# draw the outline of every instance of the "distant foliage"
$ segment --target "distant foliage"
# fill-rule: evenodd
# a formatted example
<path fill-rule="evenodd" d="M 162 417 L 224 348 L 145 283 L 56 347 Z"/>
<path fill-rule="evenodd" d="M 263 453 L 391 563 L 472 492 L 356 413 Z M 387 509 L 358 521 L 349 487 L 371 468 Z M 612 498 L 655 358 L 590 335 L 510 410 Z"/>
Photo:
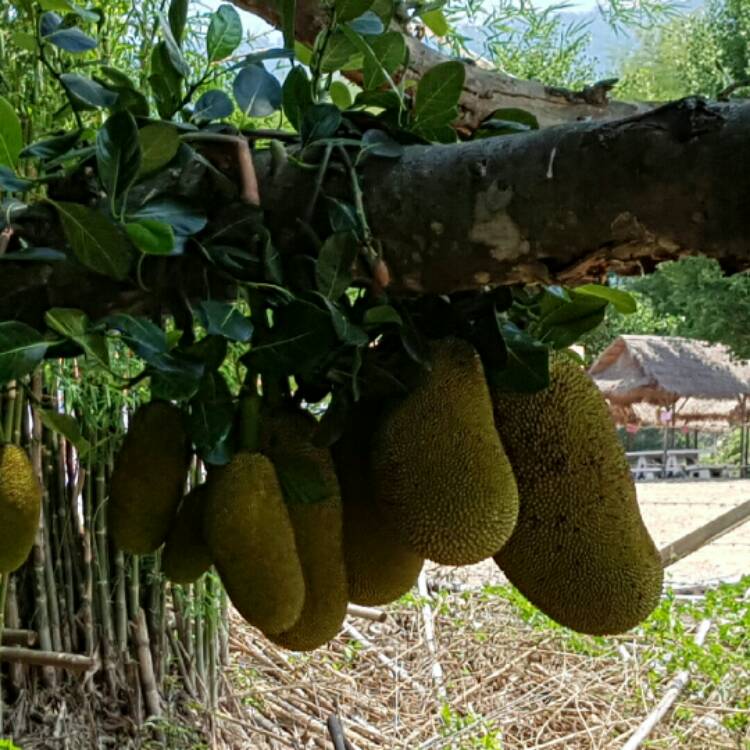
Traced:
<path fill-rule="evenodd" d="M 702 95 L 714 98 L 729 87 L 739 85 L 734 94 L 747 96 L 750 88 L 750 4 L 746 0 L 708 0 L 705 7 L 689 15 L 675 17 L 666 26 L 648 31 L 643 36 L 641 46 L 624 63 L 623 73 L 616 95 L 623 99 L 670 100 L 689 95 Z"/>

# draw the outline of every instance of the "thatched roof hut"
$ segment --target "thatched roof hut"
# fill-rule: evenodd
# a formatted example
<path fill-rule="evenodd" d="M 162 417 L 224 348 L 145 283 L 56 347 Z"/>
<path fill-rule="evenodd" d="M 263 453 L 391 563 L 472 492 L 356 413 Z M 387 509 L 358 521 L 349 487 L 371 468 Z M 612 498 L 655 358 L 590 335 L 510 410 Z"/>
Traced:
<path fill-rule="evenodd" d="M 671 414 L 671 407 L 659 406 L 647 403 L 635 403 L 626 405 L 609 402 L 610 411 L 615 422 L 620 425 L 636 425 L 640 427 L 665 427 L 666 423 L 676 428 L 699 427 L 704 431 L 725 431 L 728 425 L 737 425 L 742 423 L 742 409 L 738 400 L 716 400 L 688 398 L 678 402 L 675 407 L 674 421 L 666 416 Z"/>
<path fill-rule="evenodd" d="M 681 401 L 686 401 L 677 411 L 687 414 L 687 407 L 697 416 L 714 417 L 732 409 L 750 393 L 750 362 L 734 360 L 726 346 L 677 337 L 624 335 L 617 338 L 596 360 L 589 371 L 598 386 L 611 404 L 622 407 L 640 403 L 671 407 Z M 710 402 L 731 402 L 720 407 Z"/>

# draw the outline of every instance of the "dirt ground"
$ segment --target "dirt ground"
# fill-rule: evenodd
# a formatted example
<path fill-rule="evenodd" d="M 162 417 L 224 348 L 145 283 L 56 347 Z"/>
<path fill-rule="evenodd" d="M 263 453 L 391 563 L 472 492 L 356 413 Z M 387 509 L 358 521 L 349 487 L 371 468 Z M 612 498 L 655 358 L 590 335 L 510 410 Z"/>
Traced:
<path fill-rule="evenodd" d="M 659 549 L 696 529 L 718 516 L 750 499 L 750 480 L 724 480 L 660 481 L 637 482 L 637 495 L 643 518 Z M 750 518 L 743 525 L 668 568 L 664 574 L 668 583 L 699 583 L 719 578 L 724 579 L 750 574 Z M 478 585 L 503 578 L 495 565 L 490 559 L 474 566 L 458 568 L 448 568 L 430 565 L 428 569 L 431 578 L 441 581 L 471 585 Z"/>

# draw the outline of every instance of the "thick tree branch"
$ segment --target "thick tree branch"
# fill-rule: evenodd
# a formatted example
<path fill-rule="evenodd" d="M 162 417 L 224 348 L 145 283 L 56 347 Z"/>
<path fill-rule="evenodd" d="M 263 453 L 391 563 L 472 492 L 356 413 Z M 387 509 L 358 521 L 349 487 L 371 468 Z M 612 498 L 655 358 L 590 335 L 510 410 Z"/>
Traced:
<path fill-rule="evenodd" d="M 560 282 L 571 285 L 601 279 L 608 269 L 623 273 L 651 269 L 658 261 L 696 252 L 717 259 L 730 272 L 750 267 L 750 247 L 747 238 L 750 197 L 750 104 L 708 104 L 690 98 L 637 117 L 606 123 L 588 122 L 449 146 L 413 146 L 398 160 L 369 158 L 359 172 L 368 222 L 389 266 L 393 293 L 440 293 L 522 282 Z M 232 286 L 210 272 L 198 252 L 181 259 L 164 259 L 164 268 L 145 293 L 132 284 L 119 284 L 60 262 L 52 265 L 2 263 L 0 270 L 0 320 L 16 317 L 37 323 L 49 305 L 83 307 L 95 317 L 123 308 L 149 315 L 176 295 L 231 294 Z M 255 159 L 267 224 L 282 255 L 299 251 L 305 242 L 298 220 L 306 217 L 316 178 L 316 171 L 301 170 L 291 161 L 274 165 L 268 152 L 260 152 Z M 322 187 L 327 194 L 351 201 L 349 177 L 333 171 Z M 47 225 L 35 215 L 16 227 L 22 233 Z M 235 222 L 219 212 L 208 232 Z M 250 242 L 247 232 L 232 240 Z M 197 184 L 202 196 L 212 193 Z"/>
<path fill-rule="evenodd" d="M 657 261 L 695 252 L 719 259 L 728 270 L 750 267 L 750 246 L 747 241 L 750 186 L 750 105 L 710 105 L 690 98 L 637 117 L 609 123 L 580 123 L 523 134 L 448 146 L 412 146 L 400 161 L 373 160 L 364 168 L 363 183 L 368 221 L 381 245 L 396 289 L 404 291 L 443 293 L 489 285 L 522 282 L 562 282 L 571 285 L 602 277 L 608 269 L 625 273 L 653 267 Z M 290 216 L 301 215 L 310 179 L 291 165 L 261 182 L 261 195 L 281 246 Z"/>
<path fill-rule="evenodd" d="M 474 131 L 480 122 L 500 108 L 521 108 L 533 113 L 543 127 L 589 119 L 605 120 L 622 118 L 650 109 L 647 105 L 607 101 L 596 86 L 579 93 L 546 86 L 537 81 L 522 80 L 498 71 L 489 70 L 467 62 L 464 89 L 460 104 L 459 127 Z M 295 29 L 298 40 L 310 46 L 327 20 L 326 12 L 317 0 L 298 0 Z M 405 75 L 410 79 L 418 80 L 434 66 L 450 58 L 405 33 L 405 40 L 409 49 L 409 65 Z M 270 0 L 230 0 L 238 7 L 256 15 L 277 28 L 282 24 L 278 4 Z"/>

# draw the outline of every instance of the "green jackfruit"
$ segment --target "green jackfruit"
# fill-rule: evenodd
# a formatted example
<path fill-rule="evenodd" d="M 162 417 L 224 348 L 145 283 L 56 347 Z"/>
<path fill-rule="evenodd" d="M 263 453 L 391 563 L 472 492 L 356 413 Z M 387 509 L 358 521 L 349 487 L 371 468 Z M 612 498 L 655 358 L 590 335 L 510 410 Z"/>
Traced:
<path fill-rule="evenodd" d="M 42 491 L 29 459 L 24 450 L 14 444 L 0 445 L 0 573 L 6 573 L 16 570 L 25 562 L 33 545 L 40 518 Z"/>
<path fill-rule="evenodd" d="M 294 533 L 274 467 L 268 458 L 259 453 L 237 452 L 228 465 L 210 471 L 207 483 L 207 502 L 204 511 L 204 536 L 213 560 L 230 598 L 241 615 L 251 624 L 267 634 L 280 633 L 292 627 L 301 615 L 305 597 L 304 578 L 294 539 Z"/>
<path fill-rule="evenodd" d="M 388 523 L 416 553 L 436 562 L 449 565 L 472 564 L 491 556 L 507 541 L 515 525 L 518 509 L 517 489 L 511 468 L 493 424 L 492 403 L 479 356 L 467 341 L 446 339 L 431 344 L 432 369 L 424 374 L 414 390 L 385 416 L 373 438 L 372 465 L 376 501 Z"/>
<path fill-rule="evenodd" d="M 342 507 L 340 490 L 329 451 L 311 444 L 317 428 L 317 421 L 306 412 L 282 408 L 271 411 L 262 418 L 262 450 L 272 461 L 284 487 L 295 484 L 287 493 L 287 509 L 294 529 L 295 539 L 305 581 L 305 600 L 301 615 L 292 628 L 281 633 L 268 635 L 271 641 L 289 650 L 309 651 L 325 644 L 338 634 L 346 615 L 348 599 L 342 544 Z"/>
<path fill-rule="evenodd" d="M 163 544 L 172 526 L 184 488 L 189 460 L 189 447 L 181 413 L 174 405 L 160 401 L 153 401 L 137 409 L 116 460 L 111 482 L 108 515 L 109 528 L 117 547 L 135 554 L 147 554 L 155 551 Z"/>
<path fill-rule="evenodd" d="M 374 501 L 369 464 L 372 414 L 364 411 L 357 414 L 353 425 L 335 445 L 332 450 L 343 497 L 343 537 L 344 555 L 348 586 L 348 597 L 351 602 L 365 606 L 384 605 L 396 600 L 413 588 L 423 566 L 424 559 L 398 540 L 386 523 Z"/>
<path fill-rule="evenodd" d="M 659 601 L 663 575 L 659 554 L 641 518 L 629 467 L 604 399 L 594 383 L 580 367 L 562 355 L 552 359 L 550 387 L 532 395 L 494 393 L 496 425 L 516 475 L 520 497 L 520 513 L 516 531 L 494 559 L 508 578 L 534 605 L 561 624 L 587 634 L 612 634 L 626 631 L 646 618 Z"/>
<path fill-rule="evenodd" d="M 185 497 L 179 509 L 172 528 L 168 534 L 162 554 L 162 569 L 169 580 L 181 584 L 192 583 L 209 570 L 212 563 L 210 553 L 203 537 L 203 512 L 207 499 L 206 484 L 195 486 Z"/>

